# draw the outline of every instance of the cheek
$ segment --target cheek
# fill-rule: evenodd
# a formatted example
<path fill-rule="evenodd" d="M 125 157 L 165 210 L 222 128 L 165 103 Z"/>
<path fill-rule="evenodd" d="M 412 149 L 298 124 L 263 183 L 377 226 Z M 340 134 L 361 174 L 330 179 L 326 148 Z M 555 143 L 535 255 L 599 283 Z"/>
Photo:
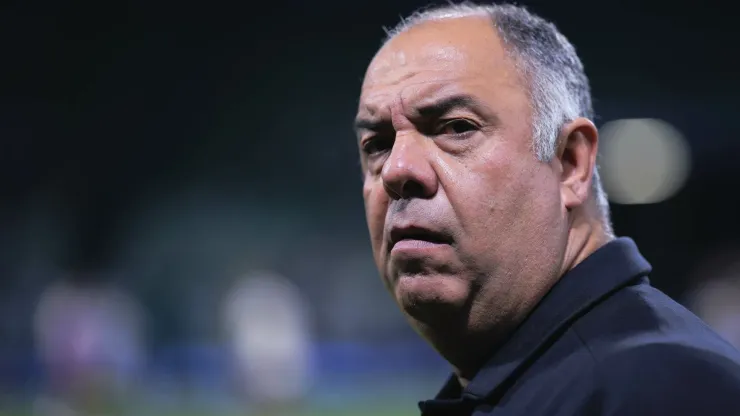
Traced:
<path fill-rule="evenodd" d="M 482 228 L 500 238 L 490 243 L 501 255 L 512 256 L 517 252 L 527 253 L 535 257 L 540 256 L 537 247 L 549 247 L 547 240 L 558 228 L 560 211 L 558 184 L 556 178 L 549 174 L 545 165 L 539 165 L 535 162 L 531 164 L 515 164 L 509 167 L 509 176 L 503 175 L 491 191 L 494 196 L 493 201 L 486 216 L 488 222 Z M 502 240 L 504 246 L 500 247 Z"/>
<path fill-rule="evenodd" d="M 366 185 L 363 193 L 365 205 L 366 217 L 370 237 L 374 260 L 383 282 L 388 289 L 391 289 L 390 283 L 387 277 L 387 257 L 384 247 L 384 235 L 385 221 L 389 200 L 387 195 L 382 185 L 368 186 Z"/>
<path fill-rule="evenodd" d="M 458 186 L 451 190 L 450 200 L 455 206 L 466 233 L 478 242 L 475 251 L 493 252 L 508 251 L 505 247 L 499 247 L 503 241 L 530 240 L 528 236 L 542 227 L 545 219 L 550 217 L 549 213 L 558 185 L 543 171 L 537 160 L 526 160 L 528 155 L 513 157 L 503 156 L 514 153 L 501 150 L 470 167 L 467 178 L 458 178 Z M 464 187 L 459 186 L 461 182 L 465 183 Z"/>
<path fill-rule="evenodd" d="M 363 193 L 367 223 L 374 252 L 377 255 L 382 245 L 386 214 L 389 201 L 384 189 L 379 183 L 366 183 L 363 189 Z"/>
<path fill-rule="evenodd" d="M 461 172 L 454 180 L 450 190 L 450 199 L 458 212 L 461 220 L 467 220 L 466 227 L 473 231 L 492 222 L 496 222 L 502 209 L 512 203 L 520 189 L 521 184 L 517 184 L 516 169 L 507 159 L 497 156 L 493 156 L 464 167 Z"/>

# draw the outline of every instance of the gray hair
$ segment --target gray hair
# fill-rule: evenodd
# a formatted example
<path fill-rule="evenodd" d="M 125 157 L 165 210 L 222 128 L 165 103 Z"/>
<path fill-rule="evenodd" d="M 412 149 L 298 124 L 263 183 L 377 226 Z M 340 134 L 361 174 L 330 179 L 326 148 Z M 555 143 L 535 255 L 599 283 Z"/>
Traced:
<path fill-rule="evenodd" d="M 507 4 L 493 4 L 479 5 L 465 2 L 417 11 L 387 32 L 386 43 L 397 35 L 424 22 L 447 19 L 480 16 L 490 18 L 506 49 L 528 81 L 530 98 L 533 114 L 533 150 L 539 160 L 547 162 L 555 156 L 558 135 L 564 124 L 579 117 L 594 119 L 589 81 L 584 72 L 583 64 L 576 53 L 574 46 L 559 32 L 555 25 L 519 6 Z M 605 231 L 612 234 L 608 200 L 602 186 L 597 168 L 595 167 L 592 180 L 592 189 Z"/>

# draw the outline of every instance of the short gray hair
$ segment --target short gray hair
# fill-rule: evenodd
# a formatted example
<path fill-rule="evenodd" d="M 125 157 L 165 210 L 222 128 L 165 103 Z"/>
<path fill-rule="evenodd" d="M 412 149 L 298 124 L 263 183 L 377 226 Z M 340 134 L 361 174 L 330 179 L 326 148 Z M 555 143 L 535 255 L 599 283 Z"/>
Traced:
<path fill-rule="evenodd" d="M 564 124 L 579 117 L 594 119 L 589 81 L 584 72 L 583 65 L 573 46 L 555 25 L 532 13 L 523 7 L 507 4 L 490 4 L 480 5 L 466 2 L 421 10 L 404 19 L 395 27 L 387 31 L 386 43 L 397 35 L 424 22 L 447 19 L 480 16 L 490 18 L 505 47 L 523 73 L 529 84 L 530 99 L 533 112 L 533 150 L 540 161 L 550 161 L 555 155 L 558 135 Z M 592 180 L 592 189 L 604 227 L 608 233 L 612 233 L 607 196 L 603 189 L 597 168 L 595 168 Z"/>

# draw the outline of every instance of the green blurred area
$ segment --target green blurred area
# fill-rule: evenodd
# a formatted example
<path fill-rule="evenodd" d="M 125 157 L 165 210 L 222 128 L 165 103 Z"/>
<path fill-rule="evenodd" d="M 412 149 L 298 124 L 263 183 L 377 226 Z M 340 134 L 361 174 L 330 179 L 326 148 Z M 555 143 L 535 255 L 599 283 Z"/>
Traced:
<path fill-rule="evenodd" d="M 289 414 L 260 413 L 248 412 L 241 413 L 235 412 L 223 412 L 183 410 L 171 410 L 165 413 L 159 412 L 146 412 L 141 415 L 164 416 L 407 416 L 417 414 L 412 409 L 408 409 L 390 408 L 361 409 L 351 408 L 339 409 L 335 408 L 329 409 L 321 409 L 317 408 Z M 0 412 L 0 416 L 47 416 L 42 413 L 35 413 L 29 410 L 4 410 Z M 126 414 L 110 414 L 112 415 L 129 415 L 132 413 Z M 87 416 L 80 413 L 79 416 Z"/>
<path fill-rule="evenodd" d="M 130 410 L 125 411 L 117 410 L 93 413 L 39 412 L 32 411 L 33 405 L 0 408 L 0 416 L 54 416 L 61 414 L 72 416 L 128 416 L 132 415 L 141 416 L 407 416 L 419 414 L 414 402 L 403 405 L 369 405 L 365 402 L 354 405 L 323 407 L 316 406 L 302 410 L 295 410 L 279 412 L 258 412 L 246 410 L 242 412 L 234 410 L 221 411 L 204 407 L 195 408 L 191 407 L 173 408 L 169 407 L 165 410 L 153 408 L 140 408 L 134 411 Z"/>

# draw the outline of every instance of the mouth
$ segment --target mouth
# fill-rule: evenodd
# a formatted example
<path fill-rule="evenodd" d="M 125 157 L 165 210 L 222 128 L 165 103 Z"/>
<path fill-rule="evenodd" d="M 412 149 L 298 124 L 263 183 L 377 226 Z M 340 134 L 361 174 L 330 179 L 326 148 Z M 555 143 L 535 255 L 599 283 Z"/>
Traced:
<path fill-rule="evenodd" d="M 396 247 L 398 243 L 402 243 L 402 245 L 448 245 L 452 243 L 451 238 L 439 232 L 430 230 L 422 227 L 412 226 L 408 226 L 404 227 L 393 227 L 390 232 L 390 244 L 389 249 Z"/>

